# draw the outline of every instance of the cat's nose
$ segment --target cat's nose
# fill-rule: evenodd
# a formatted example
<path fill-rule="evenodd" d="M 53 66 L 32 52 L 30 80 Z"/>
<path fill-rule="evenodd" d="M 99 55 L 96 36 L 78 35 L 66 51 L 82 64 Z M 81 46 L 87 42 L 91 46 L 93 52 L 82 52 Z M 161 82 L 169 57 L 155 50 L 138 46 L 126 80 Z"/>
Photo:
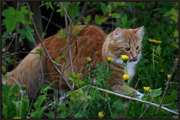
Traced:
<path fill-rule="evenodd" d="M 137 57 L 138 58 L 136 55 L 135 57 L 133 57 L 132 61 L 137 61 Z"/>

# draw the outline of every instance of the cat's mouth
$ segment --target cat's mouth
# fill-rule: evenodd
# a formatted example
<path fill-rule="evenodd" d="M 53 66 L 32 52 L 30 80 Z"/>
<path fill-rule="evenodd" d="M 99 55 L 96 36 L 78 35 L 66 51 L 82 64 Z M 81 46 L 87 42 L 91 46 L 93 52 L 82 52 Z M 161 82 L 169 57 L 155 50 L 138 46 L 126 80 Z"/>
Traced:
<path fill-rule="evenodd" d="M 137 56 L 133 57 L 131 57 L 133 58 L 129 60 L 132 62 L 136 62 L 138 59 L 138 57 Z"/>
<path fill-rule="evenodd" d="M 130 62 L 136 62 L 138 60 L 132 60 L 134 59 L 130 60 Z"/>

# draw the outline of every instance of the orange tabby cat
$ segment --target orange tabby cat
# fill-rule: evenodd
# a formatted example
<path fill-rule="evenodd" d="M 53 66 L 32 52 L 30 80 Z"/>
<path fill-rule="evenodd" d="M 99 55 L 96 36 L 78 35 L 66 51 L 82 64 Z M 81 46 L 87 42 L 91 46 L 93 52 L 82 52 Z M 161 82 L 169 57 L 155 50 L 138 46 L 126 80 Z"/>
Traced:
<path fill-rule="evenodd" d="M 123 61 L 120 55 L 128 55 L 130 59 L 128 60 L 127 67 L 127 72 L 130 76 L 130 81 L 134 75 L 135 69 L 136 64 L 140 58 L 141 52 L 141 47 L 142 49 L 141 43 L 143 35 L 143 26 L 136 29 L 122 29 L 118 27 L 112 32 L 107 36 L 102 30 L 95 26 L 76 26 L 73 30 L 74 33 L 77 30 L 81 30 L 77 36 L 72 35 L 71 37 L 73 40 L 71 44 L 71 49 L 72 61 L 72 66 L 71 65 L 70 58 L 68 55 L 67 59 L 66 66 L 65 64 L 64 78 L 61 83 L 61 89 L 65 90 L 69 90 L 69 88 L 64 80 L 65 78 L 72 87 L 72 83 L 69 79 L 68 81 L 69 75 L 72 71 L 72 67 L 73 65 L 74 73 L 82 73 L 81 79 L 88 76 L 87 57 L 92 57 L 93 68 L 95 68 L 95 64 L 100 62 L 101 63 L 105 61 L 107 57 L 111 57 L 114 59 L 110 65 L 110 69 L 114 70 L 110 75 L 108 79 L 108 83 L 111 88 L 120 92 L 127 93 L 127 89 L 124 85 L 123 75 L 124 73 L 124 69 L 121 65 Z M 8 74 L 7 79 L 7 83 L 13 85 L 17 84 L 20 88 L 25 83 L 27 87 L 27 92 L 30 98 L 34 96 L 39 89 L 39 88 L 43 83 L 45 79 L 53 83 L 52 87 L 57 88 L 61 77 L 55 68 L 54 63 L 45 56 L 47 55 L 31 54 L 36 52 L 37 48 L 43 50 L 42 44 L 37 44 L 39 45 L 30 52 L 20 63 L 13 71 Z M 64 39 L 58 37 L 58 32 L 57 34 L 48 38 L 43 41 L 43 43 L 48 51 L 50 56 L 51 56 L 52 60 L 56 61 L 58 57 L 62 56 L 64 47 L 66 51 L 67 45 L 67 35 Z M 65 62 L 65 58 L 62 58 L 57 66 L 61 71 Z M 141 97 L 143 96 L 139 92 L 132 88 L 130 88 L 130 92 L 134 93 L 134 95 L 138 95 Z M 83 27 L 83 30 L 80 28 Z M 66 29 L 63 30 L 66 32 Z"/>

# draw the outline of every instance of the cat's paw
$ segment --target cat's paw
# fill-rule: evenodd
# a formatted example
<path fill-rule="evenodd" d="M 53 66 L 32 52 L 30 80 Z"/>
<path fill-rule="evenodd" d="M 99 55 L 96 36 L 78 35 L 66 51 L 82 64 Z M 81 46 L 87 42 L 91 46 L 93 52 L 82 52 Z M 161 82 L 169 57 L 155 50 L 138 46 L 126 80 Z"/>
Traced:
<path fill-rule="evenodd" d="M 137 98 L 141 100 L 144 95 L 144 94 L 137 91 L 138 96 L 139 97 Z"/>

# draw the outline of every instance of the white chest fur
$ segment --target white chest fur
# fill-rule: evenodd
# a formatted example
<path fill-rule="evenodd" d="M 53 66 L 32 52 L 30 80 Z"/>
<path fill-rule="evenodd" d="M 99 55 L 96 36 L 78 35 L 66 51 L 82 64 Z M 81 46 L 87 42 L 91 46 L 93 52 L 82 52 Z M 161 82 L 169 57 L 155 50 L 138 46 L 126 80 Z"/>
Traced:
<path fill-rule="evenodd" d="M 126 67 L 127 73 L 130 77 L 128 81 L 128 83 L 130 83 L 135 73 L 135 67 L 137 63 L 137 61 L 135 62 L 128 62 Z"/>
<path fill-rule="evenodd" d="M 130 77 L 128 81 L 128 83 L 130 83 L 135 73 L 135 67 L 139 60 L 141 56 L 141 54 L 139 54 L 138 59 L 138 60 L 134 62 L 129 62 L 128 60 L 126 68 L 127 72 L 127 73 Z M 122 64 L 123 62 L 122 58 L 120 56 L 120 58 L 113 60 L 115 62 L 119 64 Z"/>

